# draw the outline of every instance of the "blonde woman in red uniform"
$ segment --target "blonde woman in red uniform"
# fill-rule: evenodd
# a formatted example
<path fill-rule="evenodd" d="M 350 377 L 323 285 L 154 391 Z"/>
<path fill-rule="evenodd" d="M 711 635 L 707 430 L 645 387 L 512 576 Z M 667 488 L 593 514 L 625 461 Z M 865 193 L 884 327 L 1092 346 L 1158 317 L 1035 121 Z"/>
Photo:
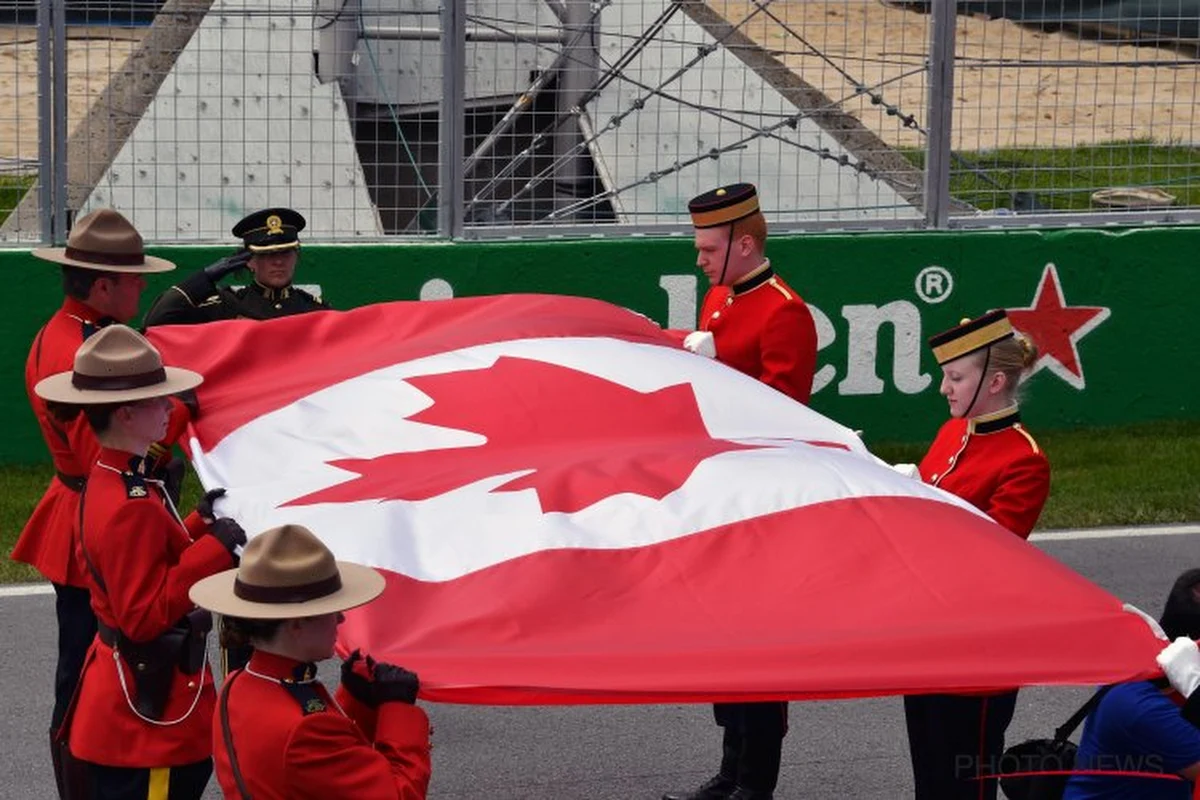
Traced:
<path fill-rule="evenodd" d="M 947 399 L 950 415 L 919 466 L 921 479 L 963 498 L 1021 539 L 1028 538 L 1047 499 L 1051 473 L 1046 456 L 1021 422 L 1017 399 L 1020 380 L 1036 361 L 1036 348 L 1026 337 L 1014 331 L 1003 309 L 966 322 L 929 340 L 943 374 L 940 391 Z M 989 762 L 996 763 L 1002 753 L 1004 736 L 1015 706 L 1016 691 L 988 695 L 923 695 L 904 698 L 917 800 L 995 800 L 997 782 L 974 779 Z"/>

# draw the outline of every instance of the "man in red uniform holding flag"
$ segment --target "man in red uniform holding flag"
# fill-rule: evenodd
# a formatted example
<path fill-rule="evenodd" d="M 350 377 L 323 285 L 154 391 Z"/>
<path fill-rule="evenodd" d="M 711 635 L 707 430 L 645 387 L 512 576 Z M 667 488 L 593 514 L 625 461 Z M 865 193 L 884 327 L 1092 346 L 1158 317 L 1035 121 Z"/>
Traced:
<path fill-rule="evenodd" d="M 64 297 L 63 304 L 36 336 L 27 359 L 25 381 L 30 403 L 57 472 L 26 524 L 10 557 L 34 567 L 55 587 L 58 630 L 58 657 L 55 678 L 55 704 L 51 720 L 51 746 L 58 790 L 63 793 L 63 754 L 54 739 L 79 678 L 85 656 L 97 629 L 82 569 L 74 557 L 80 492 L 101 447 L 81 413 L 68 420 L 52 413 L 46 402 L 35 394 L 34 385 L 47 376 L 71 370 L 78 347 L 98 330 L 114 322 L 127 323 L 137 315 L 141 293 L 146 285 L 144 275 L 175 269 L 171 262 L 144 254 L 142 238 L 123 216 L 112 209 L 100 209 L 76 221 L 65 248 L 34 249 L 33 256 L 62 266 Z"/>
<path fill-rule="evenodd" d="M 696 263 L 712 284 L 703 301 L 696 331 L 683 338 L 685 349 L 713 358 L 806 404 L 811 394 L 817 351 L 817 336 L 811 313 L 802 298 L 775 273 L 764 253 L 767 229 L 754 185 L 741 183 L 719 188 L 696 197 L 688 204 L 695 230 Z M 783 738 L 787 730 L 787 704 L 782 702 L 726 703 L 714 705 L 715 720 L 723 729 L 723 758 L 717 775 L 692 792 L 664 794 L 664 800 L 771 800 L 778 779 Z"/>
<path fill-rule="evenodd" d="M 817 347 L 815 327 L 811 313 L 801 297 L 776 274 L 764 253 L 768 226 L 760 209 L 756 189 L 752 184 L 734 184 L 700 195 L 688 203 L 696 236 L 697 264 L 712 284 L 702 303 L 697 331 L 685 337 L 684 346 L 693 352 L 713 358 L 759 380 L 804 404 L 810 399 Z"/>

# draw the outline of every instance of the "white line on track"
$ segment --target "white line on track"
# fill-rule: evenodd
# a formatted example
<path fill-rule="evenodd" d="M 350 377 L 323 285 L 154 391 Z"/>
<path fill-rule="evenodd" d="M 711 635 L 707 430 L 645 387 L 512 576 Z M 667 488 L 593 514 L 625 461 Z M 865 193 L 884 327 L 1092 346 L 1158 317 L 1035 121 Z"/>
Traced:
<path fill-rule="evenodd" d="M 5 586 L 0 586 L 0 598 L 41 595 L 51 595 L 55 593 L 52 585 L 48 583 L 24 583 Z"/>
<path fill-rule="evenodd" d="M 1155 536 L 1168 536 L 1200 534 L 1200 524 L 1180 524 L 1178 525 L 1143 526 L 1120 528 L 1101 528 L 1049 531 L 1032 535 L 1029 540 L 1037 542 L 1067 541 L 1097 539 L 1132 538 Z"/>
<path fill-rule="evenodd" d="M 1200 535 L 1200 524 L 1180 524 L 1159 526 L 1142 526 L 1130 528 L 1101 528 L 1051 531 L 1031 535 L 1030 541 L 1045 542 L 1144 537 L 1157 536 Z M 49 583 L 23 583 L 0 587 L 0 598 L 45 595 L 51 595 L 55 592 Z"/>

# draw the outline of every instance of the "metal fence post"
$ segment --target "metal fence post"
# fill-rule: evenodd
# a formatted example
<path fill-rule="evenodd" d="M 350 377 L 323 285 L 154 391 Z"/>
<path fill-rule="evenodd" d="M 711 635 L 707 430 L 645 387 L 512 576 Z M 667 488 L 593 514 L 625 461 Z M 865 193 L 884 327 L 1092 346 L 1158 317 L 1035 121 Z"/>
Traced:
<path fill-rule="evenodd" d="M 54 52 L 53 111 L 53 183 L 54 193 L 52 237 L 55 244 L 65 243 L 69 228 L 67 209 L 67 116 L 68 102 L 67 93 L 68 61 L 66 41 L 66 0 L 54 0 L 52 20 Z"/>
<path fill-rule="evenodd" d="M 40 226 L 40 238 L 42 243 L 53 243 L 52 221 L 54 194 L 53 156 L 52 151 L 53 112 L 54 107 L 52 93 L 53 66 L 51 36 L 51 10 L 53 0 L 39 0 L 37 10 L 38 133 L 38 211 Z"/>
<path fill-rule="evenodd" d="M 554 178 L 554 210 L 568 207 L 592 193 L 590 155 L 583 145 L 585 140 L 579 123 L 584 109 L 579 105 L 597 83 L 599 62 L 598 41 L 598 24 L 592 13 L 590 0 L 565 0 L 566 17 L 563 22 L 565 63 L 560 73 L 557 95 L 557 110 L 561 124 L 555 135 L 555 162 L 558 166 Z"/>
<path fill-rule="evenodd" d="M 956 0 L 931 0 L 928 102 L 928 134 L 926 146 L 924 204 L 926 226 L 937 228 L 947 228 L 951 201 L 949 182 L 952 142 L 953 87 L 956 25 Z"/>
<path fill-rule="evenodd" d="M 466 17 L 465 0 L 443 0 L 441 11 L 442 78 L 443 82 L 439 126 L 438 230 L 440 235 L 455 238 L 462 237 L 464 224 L 465 89 L 466 51 Z"/>

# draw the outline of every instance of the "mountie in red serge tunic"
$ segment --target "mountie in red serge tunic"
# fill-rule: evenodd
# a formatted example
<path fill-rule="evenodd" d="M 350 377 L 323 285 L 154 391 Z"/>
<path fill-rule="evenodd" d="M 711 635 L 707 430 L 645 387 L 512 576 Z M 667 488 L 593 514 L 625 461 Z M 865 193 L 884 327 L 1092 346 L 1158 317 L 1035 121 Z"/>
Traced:
<path fill-rule="evenodd" d="M 254 800 L 294 800 L 338 798 L 424 800 L 431 773 L 429 720 L 422 708 L 403 702 L 387 702 L 375 710 L 359 703 L 341 686 L 335 701 L 317 680 L 315 666 L 274 654 L 256 650 L 245 670 L 233 674 L 224 686 L 213 734 L 215 773 L 227 799 L 242 798 L 229 754 L 232 747 L 245 788 Z"/>
<path fill-rule="evenodd" d="M 944 424 L 919 467 L 922 479 L 969 502 L 1005 528 L 1024 539 L 1028 537 L 1035 525 L 1048 496 L 1050 484 L 1050 470 L 1048 460 L 1033 438 L 1022 425 L 1017 407 L 1012 406 L 995 413 L 970 419 L 951 419 Z"/>
<path fill-rule="evenodd" d="M 25 380 L 28 397 L 57 473 L 22 531 L 11 556 L 14 560 L 33 565 L 48 581 L 86 589 L 83 571 L 73 554 L 77 535 L 79 493 L 101 448 L 83 414 L 68 422 L 62 422 L 50 414 L 45 401 L 36 395 L 34 388 L 39 381 L 51 375 L 72 370 L 76 351 L 89 336 L 114 321 L 79 300 L 66 298 L 63 304 L 40 331 L 34 341 L 26 362 Z M 182 403 L 173 400 L 173 411 L 164 442 L 170 444 L 180 438 L 189 419 L 189 413 Z"/>
<path fill-rule="evenodd" d="M 91 471 L 84 499 L 83 530 L 77 549 L 91 594 L 92 607 L 99 621 L 137 642 L 151 641 L 165 632 L 194 607 L 187 593 L 194 582 L 233 566 L 233 557 L 194 512 L 182 523 L 166 501 L 159 482 L 143 478 L 141 457 L 104 447 Z M 68 725 L 70 750 L 76 758 L 101 765 L 144 768 L 180 766 L 211 756 L 211 724 L 216 698 L 208 668 L 189 676 L 176 666 L 162 721 L 175 724 L 157 725 L 138 719 L 127 697 L 135 696 L 135 685 L 125 658 L 115 659 L 113 649 L 97 636 L 88 652 Z"/>
<path fill-rule="evenodd" d="M 715 285 L 706 293 L 699 316 L 699 330 L 713 333 L 718 360 L 780 391 L 798 401 L 807 404 L 811 394 L 817 354 L 817 336 L 811 312 L 801 297 L 774 273 L 767 260 L 763 265 L 732 287 Z"/>

